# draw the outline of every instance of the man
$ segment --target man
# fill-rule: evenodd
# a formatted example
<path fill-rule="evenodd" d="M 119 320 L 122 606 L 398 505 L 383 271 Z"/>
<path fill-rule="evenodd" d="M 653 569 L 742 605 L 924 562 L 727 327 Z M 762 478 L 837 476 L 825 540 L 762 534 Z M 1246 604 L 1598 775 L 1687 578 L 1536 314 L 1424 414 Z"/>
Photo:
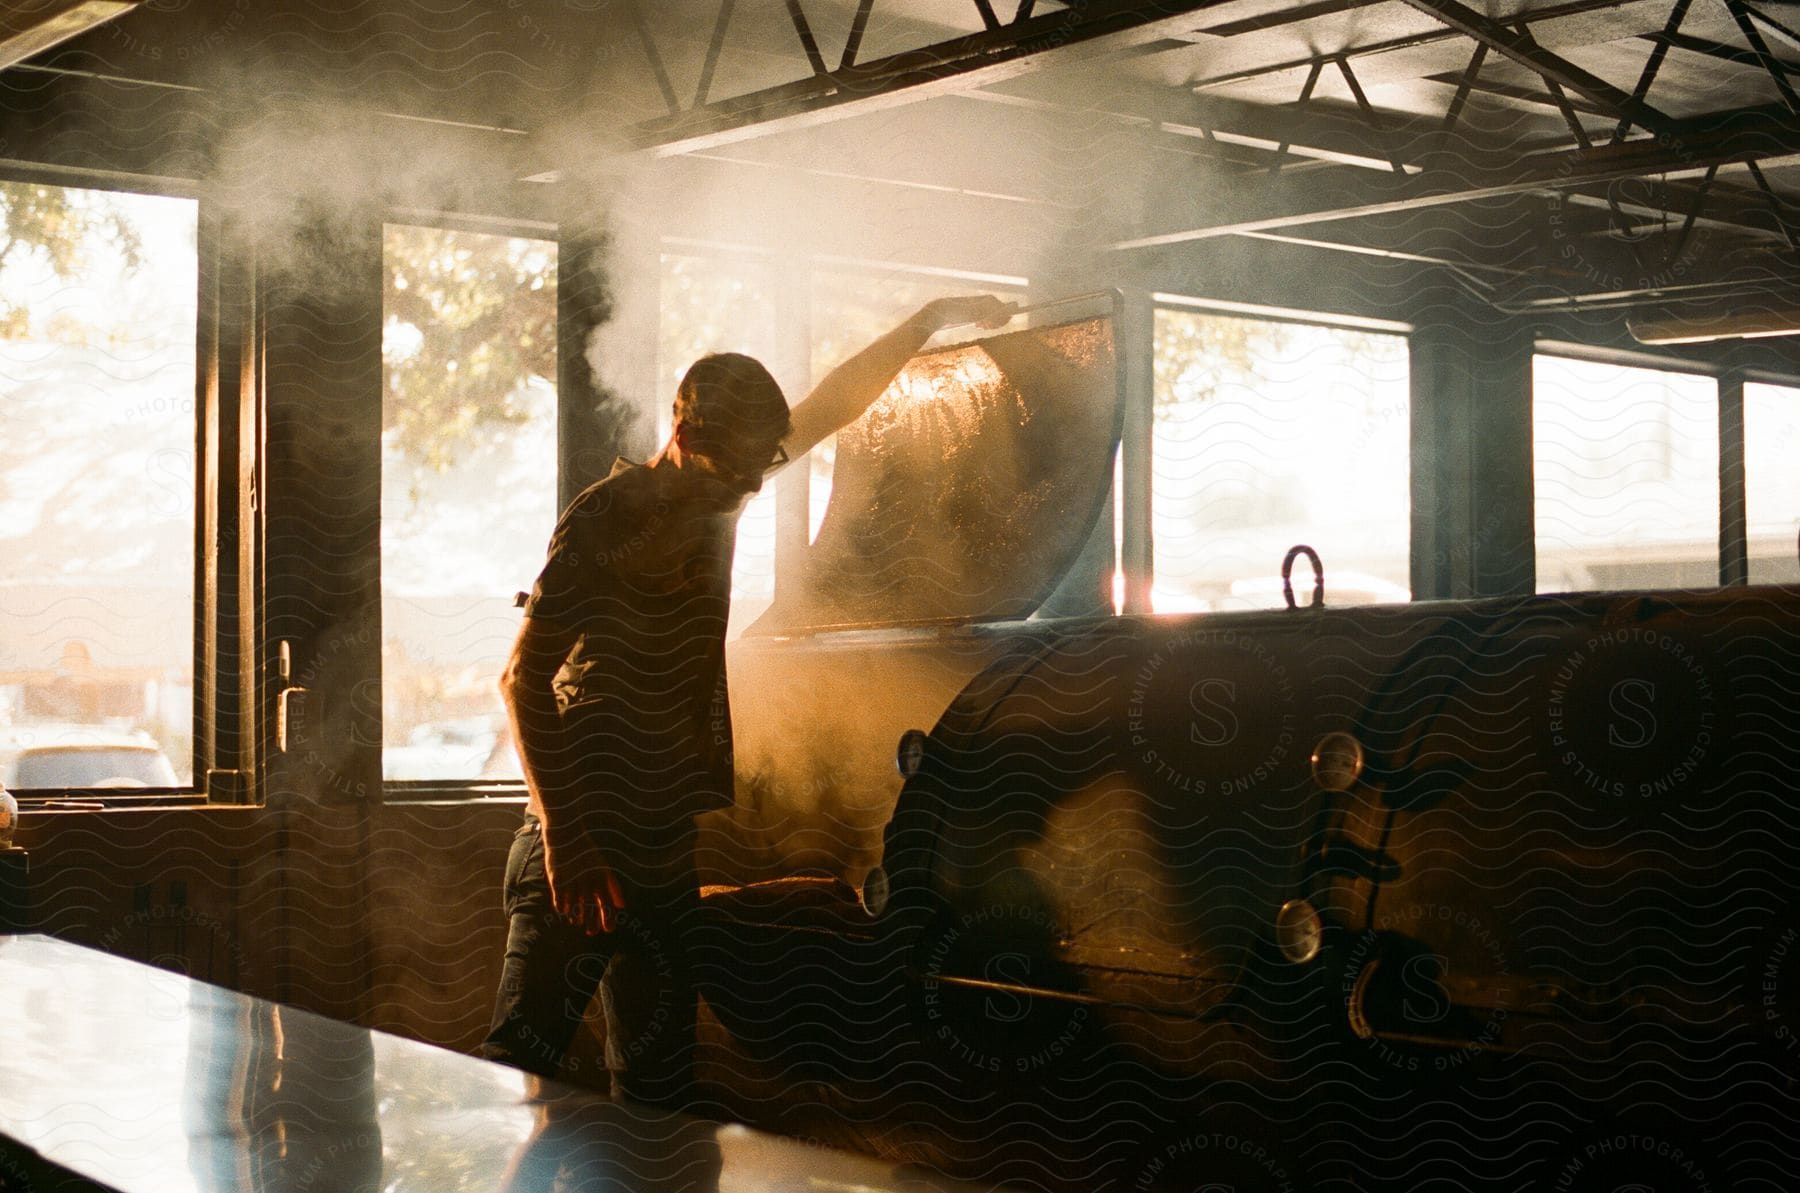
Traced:
<path fill-rule="evenodd" d="M 693 858 L 695 815 L 734 803 L 724 671 L 724 649 L 736 516 L 767 474 L 862 414 L 934 333 L 968 322 L 998 327 L 1014 308 L 988 295 L 934 301 L 833 371 L 791 413 L 777 384 L 756 360 L 730 353 L 697 361 L 677 387 L 672 438 L 646 465 L 619 460 L 608 477 L 581 493 L 559 520 L 501 683 L 529 792 L 528 815 L 509 852 L 503 901 L 510 923 L 502 982 L 484 1055 L 548 1077 L 555 1075 L 603 974 L 608 1063 L 615 1095 L 666 1105 L 683 1105 L 691 1095 L 695 1002 L 686 941 L 698 897 Z"/>

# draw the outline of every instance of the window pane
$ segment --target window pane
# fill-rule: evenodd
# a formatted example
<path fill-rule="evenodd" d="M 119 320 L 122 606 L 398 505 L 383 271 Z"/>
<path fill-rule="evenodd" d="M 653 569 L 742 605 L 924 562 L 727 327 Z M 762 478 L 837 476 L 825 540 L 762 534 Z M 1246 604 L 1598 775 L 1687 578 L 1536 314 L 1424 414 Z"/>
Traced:
<path fill-rule="evenodd" d="M 155 786 L 192 784 L 193 578 L 195 568 L 197 204 L 190 200 L 0 182 L 0 552 L 0 781 L 18 787 Z M 134 761 L 130 767 L 102 765 L 80 745 Z"/>
<path fill-rule="evenodd" d="M 712 352 L 740 352 L 768 364 L 775 358 L 775 314 L 772 272 L 759 261 L 668 255 L 663 258 L 657 404 L 657 437 L 659 446 L 670 434 L 672 400 L 680 379 L 695 360 Z M 776 531 L 775 484 L 768 484 L 745 505 L 738 524 L 728 635 L 735 637 L 770 605 L 773 598 Z"/>
<path fill-rule="evenodd" d="M 1748 383 L 1745 388 L 1746 497 L 1749 549 L 1749 576 L 1752 583 L 1800 584 L 1800 555 L 1796 537 L 1800 537 L 1800 451 L 1800 388 Z"/>
<path fill-rule="evenodd" d="M 1709 377 L 1542 356 L 1534 357 L 1533 404 L 1537 591 L 1545 592 L 1666 587 L 1710 587 L 1718 583 L 1718 440 L 1716 383 Z"/>
<path fill-rule="evenodd" d="M 1166 309 L 1156 312 L 1152 484 L 1154 560 L 1153 607 L 1161 613 L 1282 606 L 1280 564 L 1289 547 L 1304 542 L 1319 551 L 1328 577 L 1326 600 L 1335 605 L 1410 600 L 1409 381 L 1404 337 Z M 1310 600 L 1310 571 L 1302 560 L 1295 581 L 1297 600 Z"/>
<path fill-rule="evenodd" d="M 384 777 L 391 780 L 516 778 L 520 774 L 496 684 L 520 621 L 511 596 L 532 585 L 557 518 L 555 244 L 546 241 L 409 226 L 389 226 L 385 233 L 385 283 L 382 514 Z"/>

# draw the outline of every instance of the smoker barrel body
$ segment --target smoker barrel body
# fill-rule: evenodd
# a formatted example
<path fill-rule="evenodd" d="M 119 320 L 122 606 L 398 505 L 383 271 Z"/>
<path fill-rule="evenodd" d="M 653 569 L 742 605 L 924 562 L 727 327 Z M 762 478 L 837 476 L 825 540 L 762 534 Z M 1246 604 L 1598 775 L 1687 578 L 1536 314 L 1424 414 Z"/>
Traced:
<path fill-rule="evenodd" d="M 1006 638 L 933 726 L 922 769 L 901 790 L 882 842 L 893 902 L 883 918 L 800 924 L 768 909 L 718 908 L 727 953 L 781 959 L 770 979 L 803 996 L 761 1006 L 728 977 L 711 992 L 736 1047 L 835 1088 L 866 1111 L 956 1120 L 960 1092 L 978 1088 L 1038 1124 L 1114 1119 L 1104 1138 L 1132 1156 L 1204 1114 L 1253 1106 L 1335 1122 L 1357 1168 L 1411 1155 L 1424 1138 L 1472 1157 L 1548 1166 L 1578 1141 L 1566 1123 L 1658 1122 L 1694 1154 L 1792 1166 L 1796 1132 L 1773 1127 L 1734 1151 L 1723 1122 L 1794 1122 L 1795 1031 L 1800 1030 L 1799 743 L 1790 730 L 1800 680 L 1800 592 L 1765 588 L 1522 599 L 1269 614 L 1047 622 Z M 1304 964 L 1284 958 L 1274 934 L 1277 910 L 1298 900 L 1318 915 L 1320 951 Z M 1313 747 L 1334 732 L 1361 743 L 1364 766 L 1353 782 L 1314 776 Z M 1393 1113 L 1394 1099 L 1438 1107 L 1432 1131 Z M 906 1102 L 909 1073 L 941 1096 Z M 1067 1083 L 1090 1092 L 1065 1104 Z"/>

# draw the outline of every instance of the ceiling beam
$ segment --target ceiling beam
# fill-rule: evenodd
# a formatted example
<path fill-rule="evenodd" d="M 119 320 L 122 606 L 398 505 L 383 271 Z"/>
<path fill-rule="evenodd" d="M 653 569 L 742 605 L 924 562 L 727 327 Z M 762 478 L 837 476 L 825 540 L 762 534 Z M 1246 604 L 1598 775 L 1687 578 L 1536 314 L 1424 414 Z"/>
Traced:
<path fill-rule="evenodd" d="M 1760 70 L 1764 69 L 1764 60 L 1748 47 L 1735 46 L 1677 32 L 1672 34 L 1658 33 L 1639 35 L 1643 40 L 1665 43 L 1670 47 Z M 1800 74 L 1800 63 L 1777 56 L 1777 60 L 1784 68 Z"/>
<path fill-rule="evenodd" d="M 1523 276 L 1527 271 L 1510 266 L 1473 262 L 1447 251 L 1383 246 L 1369 243 L 1367 239 L 1352 235 L 1327 238 L 1312 238 L 1282 233 L 1249 233 L 1248 238 L 1271 242 L 1361 256 L 1367 256 L 1439 267 L 1470 278 Z"/>
<path fill-rule="evenodd" d="M 1680 223 L 1689 211 L 1697 211 L 1696 229 L 1728 232 L 1740 239 L 1749 238 L 1780 242 L 1786 241 L 1780 218 L 1765 198 L 1753 191 L 1733 189 L 1716 182 L 1702 194 L 1700 188 L 1692 183 L 1664 182 L 1655 198 L 1662 207 L 1634 199 L 1629 192 L 1614 186 L 1582 186 L 1564 192 L 1570 204 L 1610 212 L 1617 207 L 1622 214 L 1665 223 Z"/>
<path fill-rule="evenodd" d="M 1412 7 L 1430 15 L 1555 84 L 1580 95 L 1606 111 L 1659 136 L 1667 136 L 1675 123 L 1632 95 L 1542 47 L 1523 27 L 1511 28 L 1455 0 L 1403 0 Z"/>
<path fill-rule="evenodd" d="M 141 189 L 147 186 L 179 195 L 210 191 L 220 202 L 255 201 L 272 209 L 287 201 L 261 175 L 252 183 L 245 175 L 253 159 L 240 154 L 233 173 L 222 177 L 219 147 L 243 135 L 274 154 L 282 152 L 284 131 L 302 139 L 331 133 L 305 130 L 292 117 L 306 113 L 305 100 L 295 100 L 284 117 L 270 103 L 251 104 L 234 95 L 171 84 L 108 78 L 26 63 L 0 75 L 0 152 L 8 169 L 33 173 L 62 184 Z M 525 140 L 524 133 L 424 119 L 404 113 L 369 111 L 364 115 L 382 152 L 359 156 L 342 167 L 365 185 L 341 185 L 334 195 L 359 191 L 422 219 L 427 211 L 509 222 L 548 223 L 557 218 L 545 188 L 519 183 L 508 166 L 512 144 Z M 482 169 L 426 170 L 418 167 L 428 162 L 485 163 Z M 313 161 L 323 152 L 315 139 L 300 156 Z"/>
<path fill-rule="evenodd" d="M 979 87 L 1048 67 L 1117 53 L 1195 27 L 1199 13 L 1229 5 L 1233 0 L 1093 0 L 1085 3 L 857 65 L 846 66 L 637 124 L 625 138 L 629 149 L 667 156 L 701 150 Z"/>
<path fill-rule="evenodd" d="M 1800 156 L 1800 131 L 1779 105 L 1729 115 L 1668 123 L 1668 139 L 1631 141 L 1565 153 L 1530 155 L 1508 165 L 1473 168 L 1461 159 L 1405 177 L 1368 171 L 1335 172 L 1329 180 L 1308 179 L 1305 185 L 1277 182 L 1254 188 L 1236 187 L 1224 201 L 1181 226 L 1114 243 L 1115 250 L 1132 250 L 1365 217 L 1542 191 L 1555 192 L 1644 175 L 1703 171 L 1710 166 Z"/>
<path fill-rule="evenodd" d="M 1774 296 L 1796 293 L 1779 264 L 1760 266 L 1736 263 L 1719 267 L 1698 264 L 1677 278 L 1648 278 L 1628 265 L 1612 279 L 1617 285 L 1603 286 L 1604 277 L 1578 289 L 1562 289 L 1538 280 L 1500 289 L 1493 296 L 1493 305 L 1504 312 L 1521 313 L 1562 310 L 1595 310 L 1613 307 L 1636 307 L 1650 301 L 1667 303 L 1687 300 L 1747 303 L 1767 302 Z"/>
<path fill-rule="evenodd" d="M 41 0 L 34 4 L 11 4 L 0 10 L 0 71 L 120 16 L 138 6 L 143 0 Z"/>
<path fill-rule="evenodd" d="M 1027 79 L 964 94 L 958 100 L 1031 107 L 1037 110 L 1105 119 L 1163 134 L 1170 140 L 1192 147 L 1213 139 L 1271 154 L 1284 143 L 1293 157 L 1352 164 L 1392 173 L 1392 157 L 1413 165 L 1429 154 L 1451 148 L 1468 158 L 1484 156 L 1480 148 L 1465 138 L 1446 138 L 1440 120 L 1415 119 L 1387 113 L 1388 127 L 1376 130 L 1358 115 L 1315 104 L 1302 112 L 1296 105 L 1265 105 L 1156 87 L 1126 79 L 1108 80 L 1105 86 L 1058 86 L 1058 81 Z M 1490 165 L 1514 158 L 1517 146 L 1492 152 Z"/>
<path fill-rule="evenodd" d="M 1554 114 L 1561 114 L 1564 108 L 1589 115 L 1605 117 L 1615 115 L 1604 108 L 1580 97 L 1572 99 L 1563 96 L 1561 100 L 1547 88 L 1537 89 L 1503 81 L 1477 78 L 1468 85 L 1471 91 L 1511 101 L 1516 104 L 1547 110 Z M 1461 84 L 1462 72 L 1425 75 L 1426 81 L 1452 86 Z"/>
<path fill-rule="evenodd" d="M 1454 28 L 1447 27 L 1348 46 L 1337 51 L 1338 56 L 1352 59 L 1390 53 L 1453 41 L 1464 35 Z M 1293 58 L 1193 79 L 1188 86 L 1202 90 L 1308 68 L 1319 56 L 1310 53 L 1305 57 Z M 1570 0 L 1570 2 L 1519 12 L 1513 19 L 1521 26 L 1544 24 L 1554 27 L 1554 23 L 1600 10 L 1617 9 L 1622 0 Z M 1208 33 L 1217 33 L 1221 30 L 1215 27 L 1202 30 Z"/>

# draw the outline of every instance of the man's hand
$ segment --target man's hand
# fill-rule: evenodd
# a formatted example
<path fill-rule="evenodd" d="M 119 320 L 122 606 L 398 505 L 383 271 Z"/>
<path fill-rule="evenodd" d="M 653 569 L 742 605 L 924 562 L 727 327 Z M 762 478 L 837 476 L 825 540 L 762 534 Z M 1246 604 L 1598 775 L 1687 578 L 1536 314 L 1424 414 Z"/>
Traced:
<path fill-rule="evenodd" d="M 934 331 L 974 324 L 990 329 L 1000 327 L 1017 312 L 1017 305 L 990 295 L 970 295 L 932 300 L 921 313 L 931 320 Z"/>
<path fill-rule="evenodd" d="M 555 911 L 583 929 L 589 935 L 610 932 L 617 926 L 617 914 L 625 908 L 624 894 L 618 878 L 585 832 L 578 830 L 566 834 L 554 833 L 546 826 L 543 838 L 545 871 Z"/>

